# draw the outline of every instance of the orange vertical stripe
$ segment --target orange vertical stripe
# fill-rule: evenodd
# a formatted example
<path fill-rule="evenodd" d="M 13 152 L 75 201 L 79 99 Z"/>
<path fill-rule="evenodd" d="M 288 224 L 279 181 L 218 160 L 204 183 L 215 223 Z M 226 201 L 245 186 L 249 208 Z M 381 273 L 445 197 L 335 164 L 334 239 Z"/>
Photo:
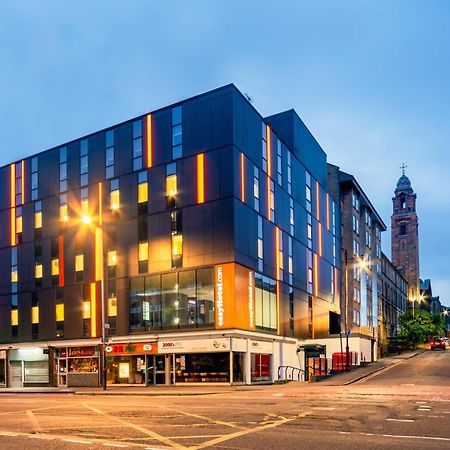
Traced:
<path fill-rule="evenodd" d="M 330 228 L 330 221 L 329 204 L 329 195 L 330 194 L 326 193 L 326 222 L 327 230 L 331 229 Z"/>
<path fill-rule="evenodd" d="M 10 206 L 11 208 L 10 213 L 11 235 L 10 233 L 11 246 L 16 246 L 16 212 L 15 208 L 16 204 L 15 176 L 15 164 L 11 164 L 10 167 Z"/>
<path fill-rule="evenodd" d="M 152 137 L 152 116 L 153 115 L 149 114 L 146 116 L 147 140 L 147 167 L 149 168 L 153 166 L 153 158 Z"/>
<path fill-rule="evenodd" d="M 339 302 L 339 292 L 338 288 L 339 286 L 338 275 L 338 271 L 336 267 L 334 267 L 334 282 L 335 286 L 334 290 L 335 294 L 335 302 L 336 304 L 338 300 Z"/>
<path fill-rule="evenodd" d="M 99 225 L 102 225 L 102 186 L 102 182 L 99 182 L 98 187 L 98 205 L 99 215 L 98 222 L 99 220 Z"/>
<path fill-rule="evenodd" d="M 64 286 L 64 236 L 60 235 L 58 241 L 58 247 L 59 267 L 59 285 L 60 287 Z"/>
<path fill-rule="evenodd" d="M 319 199 L 320 193 L 320 188 L 319 183 L 320 182 L 316 181 L 316 216 L 318 221 L 320 221 L 320 197 Z"/>
<path fill-rule="evenodd" d="M 94 281 L 90 286 L 91 296 L 90 294 L 91 318 L 91 337 L 96 337 L 97 335 L 97 329 L 96 304 L 96 284 Z"/>
<path fill-rule="evenodd" d="M 21 199 L 23 205 L 25 202 L 25 162 L 23 159 L 21 162 Z"/>
<path fill-rule="evenodd" d="M 314 254 L 314 296 L 316 296 L 317 297 L 319 293 L 319 284 L 318 261 L 318 255 L 316 254 Z"/>
<path fill-rule="evenodd" d="M 277 316 L 277 334 L 280 334 L 280 283 L 278 280 L 276 283 L 276 298 Z"/>
<path fill-rule="evenodd" d="M 321 223 L 318 223 L 318 242 L 319 252 L 319 256 L 323 256 L 322 253 L 322 247 L 323 249 L 322 240 L 322 227 Z"/>
<path fill-rule="evenodd" d="M 240 181 L 241 187 L 240 185 L 241 191 L 241 201 L 245 203 L 245 163 L 244 154 L 240 152 Z"/>
<path fill-rule="evenodd" d="M 197 155 L 197 203 L 204 203 L 205 199 L 204 184 L 204 178 L 205 174 L 204 165 L 204 154 L 202 153 Z"/>
<path fill-rule="evenodd" d="M 271 160 L 272 162 L 271 149 L 271 135 L 270 128 L 267 124 L 266 127 L 266 136 L 267 156 L 267 172 L 270 178 L 272 175 L 272 167 Z"/>

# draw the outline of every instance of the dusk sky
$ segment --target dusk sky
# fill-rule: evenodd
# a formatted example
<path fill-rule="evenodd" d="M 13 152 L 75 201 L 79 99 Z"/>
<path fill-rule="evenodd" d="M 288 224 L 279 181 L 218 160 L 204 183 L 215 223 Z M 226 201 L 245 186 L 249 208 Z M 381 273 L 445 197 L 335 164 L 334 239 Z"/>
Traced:
<path fill-rule="evenodd" d="M 231 82 L 252 97 L 254 106 L 265 116 L 292 108 L 296 110 L 328 155 L 328 161 L 355 176 L 386 223 L 390 223 L 393 191 L 401 173 L 399 166 L 404 162 L 418 199 L 421 278 L 432 278 L 433 295 L 440 295 L 442 304 L 450 304 L 450 226 L 450 2 L 418 1 L 333 1 L 245 1 L 241 0 L 169 1 L 75 1 L 71 0 L 35 1 L 0 0 L 0 166 L 113 124 Z M 390 229 L 383 234 L 383 249 L 390 256 Z"/>

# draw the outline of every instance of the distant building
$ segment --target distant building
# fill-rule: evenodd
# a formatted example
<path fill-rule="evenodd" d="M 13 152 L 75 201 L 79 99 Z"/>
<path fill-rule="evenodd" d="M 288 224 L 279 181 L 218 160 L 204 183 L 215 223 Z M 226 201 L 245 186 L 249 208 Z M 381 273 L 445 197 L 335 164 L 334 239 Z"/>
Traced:
<path fill-rule="evenodd" d="M 399 330 L 399 318 L 408 308 L 407 294 L 408 290 L 408 283 L 403 273 L 399 271 L 384 253 L 382 253 L 381 261 L 380 286 L 379 292 L 380 296 L 379 338 L 381 354 L 386 353 L 389 339 L 395 337 Z"/>
<path fill-rule="evenodd" d="M 386 226 L 367 196 L 353 175 L 343 172 L 336 166 L 328 164 L 328 183 L 329 191 L 341 206 L 342 214 L 342 232 L 343 260 L 342 264 L 343 270 L 342 298 L 341 307 L 342 327 L 345 332 L 350 334 L 350 350 L 357 352 L 362 360 L 371 361 L 376 360 L 378 353 L 378 317 L 379 313 L 378 298 L 378 283 L 381 259 L 381 232 L 386 230 Z"/>
<path fill-rule="evenodd" d="M 433 296 L 431 282 L 430 278 L 424 280 L 420 280 L 420 301 L 418 306 L 416 305 L 418 308 L 426 310 L 432 314 L 439 314 L 442 308 L 439 296 Z"/>
<path fill-rule="evenodd" d="M 418 217 L 416 211 L 416 195 L 413 190 L 409 179 L 405 174 L 403 165 L 403 173 L 397 183 L 393 199 L 393 213 L 391 217 L 391 230 L 392 262 L 398 268 L 404 271 L 408 284 L 408 298 L 417 302 L 420 294 L 419 279 L 419 248 L 418 225 Z"/>

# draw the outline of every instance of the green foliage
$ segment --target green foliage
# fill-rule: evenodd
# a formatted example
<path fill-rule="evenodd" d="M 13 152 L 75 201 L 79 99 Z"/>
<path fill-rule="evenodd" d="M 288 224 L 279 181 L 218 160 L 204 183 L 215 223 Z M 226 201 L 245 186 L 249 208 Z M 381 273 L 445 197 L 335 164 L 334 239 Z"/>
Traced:
<path fill-rule="evenodd" d="M 434 336 L 440 336 L 444 335 L 446 327 L 445 326 L 445 321 L 441 318 L 439 314 L 431 314 L 424 310 L 416 310 L 413 318 L 412 311 L 408 311 L 401 316 L 400 317 L 400 331 L 399 336 L 406 340 L 408 344 L 414 347 L 419 343 L 425 342 Z"/>

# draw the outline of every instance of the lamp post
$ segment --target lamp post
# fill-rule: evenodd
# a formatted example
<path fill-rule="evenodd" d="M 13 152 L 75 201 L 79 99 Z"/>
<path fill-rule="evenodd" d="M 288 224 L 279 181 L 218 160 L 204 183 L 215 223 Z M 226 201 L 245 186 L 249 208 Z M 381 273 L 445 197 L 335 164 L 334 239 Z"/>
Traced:
<path fill-rule="evenodd" d="M 349 258 L 348 254 L 346 249 L 344 249 L 344 274 L 345 278 L 344 282 L 345 298 L 345 324 L 346 346 L 346 369 L 348 369 L 349 361 L 349 337 L 350 333 L 349 324 L 348 313 L 349 301 L 348 278 L 348 265 L 349 261 L 356 262 L 356 266 L 360 269 L 364 269 L 368 266 L 368 262 L 365 260 L 364 256 L 360 257 L 358 256 Z"/>

